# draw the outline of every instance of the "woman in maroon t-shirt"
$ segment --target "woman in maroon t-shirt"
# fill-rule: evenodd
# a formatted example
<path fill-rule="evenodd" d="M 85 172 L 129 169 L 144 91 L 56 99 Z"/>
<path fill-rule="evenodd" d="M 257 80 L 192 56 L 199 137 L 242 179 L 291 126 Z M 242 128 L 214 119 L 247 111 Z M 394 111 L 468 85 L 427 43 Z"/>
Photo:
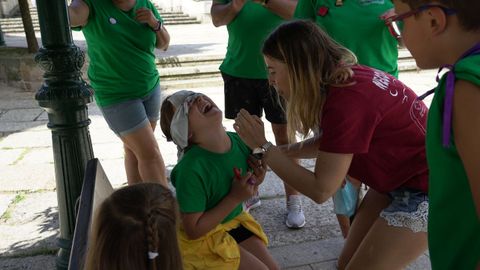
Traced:
<path fill-rule="evenodd" d="M 247 145 L 257 152 L 264 152 L 263 159 L 282 180 L 318 203 L 322 203 L 329 199 L 341 185 L 347 174 L 361 181 L 370 187 L 358 211 L 338 261 L 339 269 L 349 268 L 358 269 L 400 269 L 405 267 L 427 249 L 428 171 L 425 153 L 425 129 L 427 109 L 424 103 L 418 100 L 414 92 L 395 78 L 381 71 L 357 64 L 355 56 L 348 50 L 336 43 L 313 23 L 304 21 L 295 21 L 281 25 L 265 41 L 263 51 L 269 72 L 269 81 L 287 101 L 288 130 L 292 138 L 297 130 L 306 137 L 314 130 L 321 130 L 321 136 L 315 136 L 302 142 L 282 148 L 274 146 L 265 139 L 263 124 L 260 119 L 243 110 L 237 116 L 234 128 Z M 289 157 L 304 158 L 316 158 L 315 172 L 311 172 L 293 162 Z"/>

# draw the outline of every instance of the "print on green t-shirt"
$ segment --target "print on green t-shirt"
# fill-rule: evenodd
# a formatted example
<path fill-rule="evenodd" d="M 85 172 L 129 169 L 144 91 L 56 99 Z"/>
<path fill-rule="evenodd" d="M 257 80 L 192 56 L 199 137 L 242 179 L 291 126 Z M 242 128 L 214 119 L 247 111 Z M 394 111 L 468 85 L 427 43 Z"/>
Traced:
<path fill-rule="evenodd" d="M 88 22 L 82 29 L 87 42 L 87 48 L 89 59 L 88 76 L 95 91 L 95 97 L 99 106 L 106 106 L 130 99 L 143 97 L 149 94 L 159 82 L 159 76 L 156 68 L 154 51 L 156 40 L 156 35 L 148 25 L 140 23 L 135 20 L 135 11 L 142 7 L 150 8 L 157 19 L 162 20 L 156 9 L 149 0 L 137 0 L 132 10 L 125 12 L 119 9 L 109 0 L 85 0 L 90 10 Z"/>

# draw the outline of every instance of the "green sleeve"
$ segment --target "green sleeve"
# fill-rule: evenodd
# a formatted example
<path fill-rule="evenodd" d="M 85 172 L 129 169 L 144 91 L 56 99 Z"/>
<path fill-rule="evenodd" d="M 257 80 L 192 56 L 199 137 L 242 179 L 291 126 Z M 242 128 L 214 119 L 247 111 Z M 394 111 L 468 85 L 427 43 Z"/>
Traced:
<path fill-rule="evenodd" d="M 207 199 L 206 190 L 205 190 L 201 176 L 193 170 L 186 168 L 189 166 L 177 166 L 172 172 L 172 182 L 175 183 L 176 193 L 177 198 L 180 210 L 180 212 L 185 213 L 189 213 L 204 212 L 206 209 Z"/>
<path fill-rule="evenodd" d="M 315 1 L 317 0 L 298 0 L 296 8 L 294 14 L 294 18 L 299 19 L 308 19 L 315 20 L 315 15 L 316 17 L 315 10 Z"/>

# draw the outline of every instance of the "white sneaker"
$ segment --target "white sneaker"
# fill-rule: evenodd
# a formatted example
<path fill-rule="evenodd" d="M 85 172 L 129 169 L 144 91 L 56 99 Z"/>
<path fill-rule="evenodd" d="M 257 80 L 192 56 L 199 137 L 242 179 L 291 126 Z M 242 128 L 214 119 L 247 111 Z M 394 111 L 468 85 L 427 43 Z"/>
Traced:
<path fill-rule="evenodd" d="M 245 201 L 243 203 L 243 207 L 244 211 L 249 212 L 250 210 L 260 206 L 261 204 L 261 203 L 258 191 L 256 194 Z"/>
<path fill-rule="evenodd" d="M 297 229 L 304 227 L 305 223 L 306 223 L 304 213 L 302 208 L 301 195 L 290 195 L 287 201 L 287 212 L 286 225 L 288 228 Z"/>

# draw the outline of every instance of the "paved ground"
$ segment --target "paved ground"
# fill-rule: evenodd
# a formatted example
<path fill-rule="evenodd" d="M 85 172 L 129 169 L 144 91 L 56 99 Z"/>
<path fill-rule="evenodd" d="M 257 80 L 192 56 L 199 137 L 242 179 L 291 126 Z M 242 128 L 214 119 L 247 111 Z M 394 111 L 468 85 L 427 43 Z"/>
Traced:
<path fill-rule="evenodd" d="M 55 186 L 51 134 L 46 125 L 48 120 L 47 115 L 34 99 L 34 93 L 26 92 L 0 84 L 0 254 L 0 269 L 54 269 L 55 238 L 58 231 L 58 213 Z M 340 251 L 343 241 L 329 202 L 319 205 L 305 197 L 303 201 L 308 223 L 302 230 L 289 230 L 284 225 L 285 204 L 282 183 L 273 173 L 269 171 L 266 182 L 261 186 L 262 206 L 252 211 L 254 215 L 263 226 L 270 239 L 270 248 L 275 257 L 284 269 L 335 269 L 335 261 Z M 95 155 L 99 159 L 113 185 L 117 187 L 126 184 L 126 177 L 123 169 L 123 155 L 120 142 L 108 128 L 95 104 L 89 104 L 89 115 L 92 123 L 89 127 Z M 215 28 L 207 24 L 179 26 L 169 27 L 172 38 L 172 45 L 168 53 L 172 55 L 181 54 L 217 54 L 225 51 L 226 45 L 225 28 Z M 421 94 L 434 85 L 434 71 L 429 71 L 402 73 L 399 78 Z M 172 169 L 176 160 L 175 149 L 172 143 L 167 143 L 159 130 L 156 135 L 168 169 Z M 193 89 L 207 94 L 223 109 L 223 90 L 218 87 Z M 408 269 L 430 269 L 428 255 L 423 255 L 415 262 Z M 21 36 L 6 36 L 8 46 L 25 46 L 25 39 Z M 84 42 L 80 34 L 75 34 L 75 42 L 81 46 Z M 227 130 L 232 130 L 232 121 L 224 120 Z M 312 161 L 302 161 L 306 167 L 312 168 Z M 272 132 L 268 130 L 269 139 L 273 139 Z"/>

